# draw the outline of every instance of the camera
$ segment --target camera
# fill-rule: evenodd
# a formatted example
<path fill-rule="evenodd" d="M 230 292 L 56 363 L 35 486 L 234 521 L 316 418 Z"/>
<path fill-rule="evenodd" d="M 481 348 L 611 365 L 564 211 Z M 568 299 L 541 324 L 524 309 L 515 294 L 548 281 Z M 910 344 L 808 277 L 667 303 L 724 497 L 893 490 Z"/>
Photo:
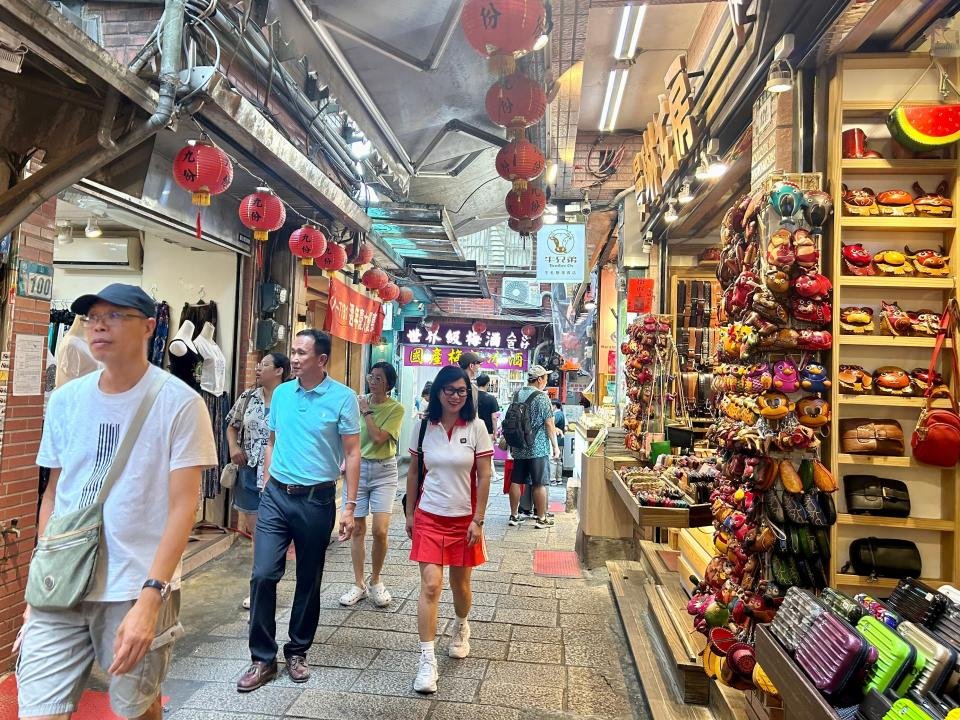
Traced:
<path fill-rule="evenodd" d="M 589 200 L 589 199 L 585 198 L 581 204 L 581 213 L 585 216 L 591 215 L 592 209 L 592 205 Z"/>

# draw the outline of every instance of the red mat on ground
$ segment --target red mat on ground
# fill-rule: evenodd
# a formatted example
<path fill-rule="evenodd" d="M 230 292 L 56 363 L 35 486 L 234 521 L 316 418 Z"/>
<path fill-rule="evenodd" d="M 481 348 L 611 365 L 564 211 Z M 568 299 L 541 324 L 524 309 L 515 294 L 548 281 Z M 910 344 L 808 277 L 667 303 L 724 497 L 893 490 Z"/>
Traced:
<path fill-rule="evenodd" d="M 91 691 L 85 691 L 82 695 L 77 709 L 73 716 L 73 720 L 124 720 L 112 712 L 108 693 Z M 0 720 L 17 720 L 18 715 L 16 678 L 12 673 L 0 685 Z M 169 698 L 164 696 L 162 700 L 164 705 L 168 704 Z"/>
<path fill-rule="evenodd" d="M 533 564 L 534 574 L 543 576 L 577 578 L 582 577 L 582 573 L 576 553 L 571 551 L 554 551 L 534 550 Z"/>
<path fill-rule="evenodd" d="M 548 511 L 555 513 L 566 513 L 566 503 L 563 501 L 550 501 L 548 505 Z"/>

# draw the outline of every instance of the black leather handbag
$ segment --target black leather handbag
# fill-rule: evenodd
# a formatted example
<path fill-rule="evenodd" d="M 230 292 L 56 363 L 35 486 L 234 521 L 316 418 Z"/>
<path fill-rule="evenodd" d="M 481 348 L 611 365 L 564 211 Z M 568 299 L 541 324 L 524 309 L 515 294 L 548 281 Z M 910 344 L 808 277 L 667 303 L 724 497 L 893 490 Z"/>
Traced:
<path fill-rule="evenodd" d="M 909 577 L 920 577 L 922 569 L 922 562 L 918 547 L 911 541 L 896 539 L 869 537 L 854 540 L 850 546 L 850 562 L 841 572 L 846 572 L 846 567 L 852 567 L 854 573 L 863 576 L 903 579 Z"/>
<path fill-rule="evenodd" d="M 852 514 L 867 514 L 894 517 L 909 517 L 911 506 L 907 485 L 902 481 L 870 475 L 845 475 L 843 481 L 848 511 Z"/>

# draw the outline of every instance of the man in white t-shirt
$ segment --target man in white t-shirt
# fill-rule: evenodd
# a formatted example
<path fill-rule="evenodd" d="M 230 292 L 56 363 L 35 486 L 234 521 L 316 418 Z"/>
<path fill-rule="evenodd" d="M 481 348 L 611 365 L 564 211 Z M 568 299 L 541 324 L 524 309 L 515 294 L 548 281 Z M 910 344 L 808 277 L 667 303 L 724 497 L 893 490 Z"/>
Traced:
<path fill-rule="evenodd" d="M 122 717 L 155 720 L 162 718 L 160 687 L 168 667 L 173 642 L 183 631 L 178 621 L 180 563 L 194 520 L 203 469 L 215 465 L 217 456 L 209 414 L 199 395 L 174 376 L 167 376 L 119 478 L 104 502 L 101 553 L 91 590 L 74 609 L 58 611 L 27 608 L 17 673 L 20 718 L 68 718 L 75 709 L 94 660 L 110 675 L 110 697 L 113 710 Z M 51 469 L 51 478 L 41 503 L 38 532 L 42 535 L 49 519 L 93 504 L 125 434 L 151 384 L 165 372 L 147 361 L 147 347 L 156 324 L 154 302 L 140 287 L 116 283 L 96 294 L 79 297 L 70 309 L 82 316 L 92 355 L 104 366 L 55 390 L 49 399 L 37 464 Z"/>

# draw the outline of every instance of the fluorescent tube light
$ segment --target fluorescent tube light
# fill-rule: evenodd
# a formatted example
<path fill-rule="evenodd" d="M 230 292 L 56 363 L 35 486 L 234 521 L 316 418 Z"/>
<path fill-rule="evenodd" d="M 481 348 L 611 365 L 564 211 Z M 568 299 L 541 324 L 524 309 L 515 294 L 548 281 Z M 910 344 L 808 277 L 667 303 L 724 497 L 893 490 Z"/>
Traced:
<path fill-rule="evenodd" d="M 604 131 L 606 127 L 611 98 L 612 98 L 616 75 L 616 70 L 610 70 L 599 124 L 599 130 Z"/>
<path fill-rule="evenodd" d="M 622 58 L 622 54 L 626 37 L 627 29 L 629 22 L 630 13 L 632 6 L 629 4 L 623 7 L 618 33 L 613 55 L 617 59 Z"/>
<path fill-rule="evenodd" d="M 619 72 L 621 72 L 620 80 L 615 101 L 613 105 L 613 109 L 611 115 L 609 127 L 609 131 L 613 131 L 616 125 L 627 83 L 629 70 L 624 69 Z"/>
<path fill-rule="evenodd" d="M 629 58 L 633 58 L 636 51 L 647 7 L 645 4 L 637 7 L 637 13 L 630 42 L 626 55 Z"/>

